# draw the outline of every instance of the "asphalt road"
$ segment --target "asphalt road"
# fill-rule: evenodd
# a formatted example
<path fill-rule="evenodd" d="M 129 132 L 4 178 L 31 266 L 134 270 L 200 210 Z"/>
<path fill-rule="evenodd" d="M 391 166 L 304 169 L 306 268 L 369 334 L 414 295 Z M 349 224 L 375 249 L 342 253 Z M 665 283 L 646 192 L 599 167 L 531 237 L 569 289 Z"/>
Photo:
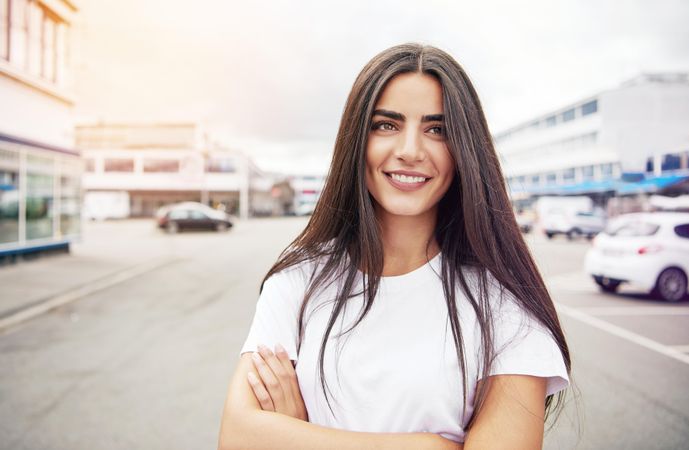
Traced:
<path fill-rule="evenodd" d="M 155 254 L 168 259 L 152 270 L 113 285 L 0 334 L 0 449 L 215 449 L 226 388 L 251 320 L 260 281 L 282 248 L 305 226 L 305 218 L 256 219 L 239 224 L 227 234 L 205 233 L 160 234 L 149 222 L 129 221 L 89 225 L 82 250 L 103 256 L 135 261 Z M 545 441 L 547 449 L 687 449 L 689 432 L 689 304 L 668 305 L 628 290 L 619 295 L 601 294 L 581 272 L 582 262 L 588 243 L 527 238 L 557 303 L 573 357 L 573 385 L 564 411 Z"/>

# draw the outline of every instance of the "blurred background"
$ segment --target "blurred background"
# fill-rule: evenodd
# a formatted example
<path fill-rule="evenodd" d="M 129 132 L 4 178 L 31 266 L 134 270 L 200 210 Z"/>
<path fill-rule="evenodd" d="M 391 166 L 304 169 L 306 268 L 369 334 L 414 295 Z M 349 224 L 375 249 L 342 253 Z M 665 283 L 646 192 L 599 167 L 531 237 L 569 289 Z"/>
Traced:
<path fill-rule="evenodd" d="M 573 385 L 563 414 L 546 436 L 545 449 L 680 449 L 689 441 L 689 107 L 689 3 L 679 0 L 608 2 L 580 1 L 291 1 L 240 2 L 213 0 L 0 0 L 0 449 L 215 448 L 226 389 L 251 320 L 260 282 L 282 249 L 306 226 L 323 186 L 346 97 L 358 72 L 371 57 L 392 45 L 413 41 L 438 46 L 453 55 L 467 71 L 479 93 L 503 168 L 517 220 L 551 291 L 572 351 Z"/>

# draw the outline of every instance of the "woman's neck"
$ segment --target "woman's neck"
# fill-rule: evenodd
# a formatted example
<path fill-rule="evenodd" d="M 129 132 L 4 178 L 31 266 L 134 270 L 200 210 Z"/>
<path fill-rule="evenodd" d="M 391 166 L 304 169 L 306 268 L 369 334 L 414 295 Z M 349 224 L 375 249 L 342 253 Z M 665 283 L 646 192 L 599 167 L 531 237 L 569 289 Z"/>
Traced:
<path fill-rule="evenodd" d="M 412 271 L 423 265 L 439 253 L 440 248 L 435 238 L 435 229 L 438 209 L 434 208 L 421 215 L 414 216 L 392 215 L 378 206 L 376 213 L 381 229 L 384 254 L 384 261 L 383 276 L 392 276 L 401 275 Z"/>

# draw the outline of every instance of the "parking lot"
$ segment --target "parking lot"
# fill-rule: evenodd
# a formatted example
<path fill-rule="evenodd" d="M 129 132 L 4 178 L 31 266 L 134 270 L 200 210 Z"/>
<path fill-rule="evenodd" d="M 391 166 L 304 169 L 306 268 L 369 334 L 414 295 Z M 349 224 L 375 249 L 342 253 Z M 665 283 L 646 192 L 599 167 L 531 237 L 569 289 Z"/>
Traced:
<path fill-rule="evenodd" d="M 66 301 L 51 311 L 4 328 L 0 333 L 0 437 L 0 448 L 27 449 L 215 448 L 226 387 L 251 319 L 260 281 L 281 250 L 306 224 L 304 217 L 246 220 L 227 232 L 186 232 L 170 235 L 157 230 L 151 220 L 87 223 L 82 244 L 75 245 L 71 255 L 55 256 L 1 268 L 3 319 L 28 299 L 35 304 L 59 297 Z M 545 448 L 554 449 L 654 449 L 683 448 L 689 440 L 689 303 L 663 303 L 624 286 L 617 295 L 605 294 L 582 272 L 583 257 L 591 244 L 585 240 L 547 239 L 532 233 L 526 238 L 555 300 L 572 353 L 574 382 L 563 415 L 546 437 Z"/>

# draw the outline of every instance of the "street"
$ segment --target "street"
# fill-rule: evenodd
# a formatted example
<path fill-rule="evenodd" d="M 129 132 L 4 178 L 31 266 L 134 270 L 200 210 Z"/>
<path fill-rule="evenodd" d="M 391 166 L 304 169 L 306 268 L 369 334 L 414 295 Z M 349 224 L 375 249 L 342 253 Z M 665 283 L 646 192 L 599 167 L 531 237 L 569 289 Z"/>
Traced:
<path fill-rule="evenodd" d="M 79 288 L 88 293 L 53 310 L 0 331 L 0 448 L 5 449 L 216 449 L 219 424 L 227 386 L 252 317 L 261 279 L 284 247 L 304 228 L 307 218 L 270 218 L 241 221 L 228 232 L 164 234 L 147 219 L 85 224 L 83 243 L 76 244 L 71 255 L 53 256 L 0 268 L 0 304 L 6 301 L 1 292 L 13 292 L 20 299 L 22 286 L 40 290 L 41 281 L 22 278 L 26 271 L 52 268 L 84 279 Z M 604 294 L 581 272 L 588 241 L 546 240 L 539 236 L 526 236 L 556 303 L 573 358 L 573 388 L 568 395 L 566 408 L 553 430 L 546 434 L 545 449 L 685 449 L 689 438 L 689 303 L 667 304 L 625 288 L 617 295 Z M 114 275 L 102 276 L 98 269 L 105 267 Z M 132 265 L 140 268 L 122 275 Z M 50 297 L 47 289 L 40 297 Z"/>

